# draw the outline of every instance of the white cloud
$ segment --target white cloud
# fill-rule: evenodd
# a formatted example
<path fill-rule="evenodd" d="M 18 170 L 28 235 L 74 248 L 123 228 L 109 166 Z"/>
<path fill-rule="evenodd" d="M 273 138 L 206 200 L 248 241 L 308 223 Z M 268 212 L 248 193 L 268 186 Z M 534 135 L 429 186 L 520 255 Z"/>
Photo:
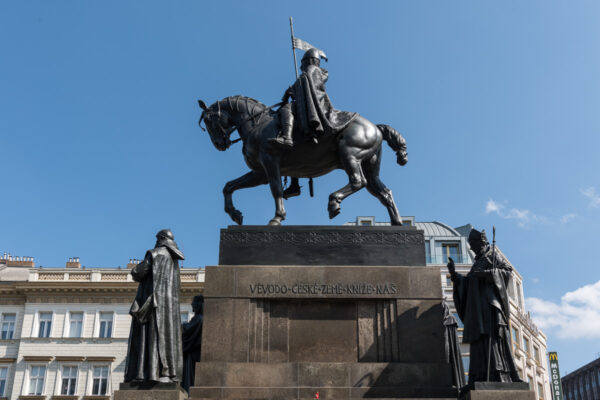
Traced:
<path fill-rule="evenodd" d="M 592 186 L 585 189 L 581 189 L 581 193 L 586 197 L 588 198 L 590 202 L 589 205 L 592 207 L 599 207 L 600 205 L 600 195 L 596 193 L 595 189 L 596 188 Z"/>
<path fill-rule="evenodd" d="M 485 210 L 486 214 L 493 213 L 491 212 L 497 213 L 499 214 L 501 209 L 504 207 L 500 204 L 491 199 L 486 203 L 486 208 Z"/>
<path fill-rule="evenodd" d="M 536 277 L 534 277 L 533 279 L 532 277 L 532 281 L 534 284 L 538 284 L 540 281 L 540 279 Z"/>
<path fill-rule="evenodd" d="M 584 286 L 562 296 L 560 303 L 556 303 L 537 298 L 526 298 L 527 307 L 536 323 L 540 328 L 555 331 L 560 338 L 565 339 L 579 339 L 583 338 L 592 339 L 596 339 L 600 338 L 600 280 L 596 283 Z"/>
<path fill-rule="evenodd" d="M 569 222 L 574 219 L 577 215 L 573 213 L 569 213 L 562 216 L 559 220 L 561 224 L 565 224 Z"/>
<path fill-rule="evenodd" d="M 497 202 L 491 199 L 486 202 L 485 213 L 487 214 L 494 213 L 502 218 L 516 221 L 519 227 L 526 228 L 533 224 L 552 224 L 557 220 L 562 224 L 567 223 L 576 217 L 576 214 L 570 213 L 558 218 L 551 218 L 543 215 L 537 214 L 527 209 L 523 209 L 515 208 L 505 209 L 504 205 Z"/>

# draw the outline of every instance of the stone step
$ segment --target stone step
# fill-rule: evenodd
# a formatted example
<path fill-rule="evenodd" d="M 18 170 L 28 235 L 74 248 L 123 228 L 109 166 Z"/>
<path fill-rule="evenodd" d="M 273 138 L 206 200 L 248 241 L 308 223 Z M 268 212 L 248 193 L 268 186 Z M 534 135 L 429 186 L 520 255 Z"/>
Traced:
<path fill-rule="evenodd" d="M 244 363 L 222 362 L 201 362 L 196 364 L 195 386 L 206 387 L 349 387 L 357 388 L 374 387 L 418 387 L 447 388 L 452 386 L 451 370 L 446 363 L 328 363 L 324 362 L 282 363 Z"/>
<path fill-rule="evenodd" d="M 311 388 L 307 387 L 291 388 L 261 388 L 257 387 L 249 388 L 195 387 L 190 389 L 190 400 L 235 399 L 266 399 L 270 400 L 315 399 L 318 391 L 320 400 L 333 399 L 337 400 L 352 399 L 380 399 L 427 400 L 457 400 L 456 391 L 451 389 L 441 390 L 433 390 L 423 387 L 389 387 L 384 390 L 373 388 L 353 388 L 349 387 L 325 388 Z"/>

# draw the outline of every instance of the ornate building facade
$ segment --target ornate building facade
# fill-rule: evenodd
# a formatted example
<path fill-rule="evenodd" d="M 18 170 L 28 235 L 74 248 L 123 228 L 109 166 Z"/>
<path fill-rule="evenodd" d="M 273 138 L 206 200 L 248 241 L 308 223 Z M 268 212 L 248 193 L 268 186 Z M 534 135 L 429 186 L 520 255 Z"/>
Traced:
<path fill-rule="evenodd" d="M 123 380 L 130 324 L 129 308 L 136 292 L 137 283 L 132 280 L 128 269 L 90 269 L 82 268 L 77 258 L 70 259 L 65 268 L 35 268 L 33 259 L 6 257 L 0 259 L 0 399 L 20 400 L 71 400 L 110 399 L 113 391 Z M 192 317 L 191 302 L 193 297 L 203 291 L 204 269 L 181 269 L 182 293 L 182 321 Z M 129 266 L 135 265 L 135 260 L 130 260 Z"/>
<path fill-rule="evenodd" d="M 541 400 L 551 400 L 550 383 L 548 369 L 548 360 L 546 340 L 544 333 L 537 328 L 524 308 L 523 279 L 512 263 L 514 273 L 512 281 L 509 287 L 509 297 L 511 305 L 510 325 L 512 347 L 515 360 L 521 377 L 530 384 L 531 389 L 535 391 L 537 398 Z M 468 273 L 473 262 L 467 239 L 472 226 L 468 225 L 454 228 L 440 222 L 417 222 L 414 217 L 403 217 L 403 224 L 410 226 L 415 226 L 419 229 L 424 231 L 426 262 L 428 267 L 439 268 L 444 298 L 448 303 L 455 314 L 456 319 L 460 322 L 453 304 L 452 283 L 446 267 L 448 257 L 452 257 L 456 264 L 456 271 L 463 274 Z M 379 225 L 384 226 L 390 224 L 375 221 L 375 217 L 366 217 L 360 216 L 354 221 L 346 223 L 346 225 L 368 226 Z M 469 359 L 469 344 L 461 344 L 461 349 L 465 371 L 468 371 Z M 459 335 L 461 340 L 462 327 L 458 326 Z"/>

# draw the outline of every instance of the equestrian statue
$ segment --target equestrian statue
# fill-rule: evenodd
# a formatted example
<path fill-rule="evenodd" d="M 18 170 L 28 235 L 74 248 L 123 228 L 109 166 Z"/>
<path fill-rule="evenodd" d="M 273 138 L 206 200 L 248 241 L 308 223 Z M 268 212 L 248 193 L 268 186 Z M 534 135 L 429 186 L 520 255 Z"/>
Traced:
<path fill-rule="evenodd" d="M 321 50 L 313 48 L 307 50 L 301 61 L 302 73 L 293 85 L 286 90 L 281 103 L 268 107 L 256 100 L 243 96 L 230 96 L 216 102 L 209 107 L 200 99 L 198 103 L 203 111 L 199 121 L 201 129 L 203 120 L 213 144 L 219 151 L 225 151 L 232 145 L 231 135 L 236 129 L 243 143 L 243 156 L 251 171 L 227 183 L 224 188 L 225 210 L 235 223 L 242 225 L 243 214 L 233 206 L 232 195 L 234 191 L 268 183 L 275 201 L 276 213 L 268 225 L 279 225 L 285 218 L 284 199 L 300 194 L 299 178 L 312 178 L 324 175 L 336 169 L 345 169 L 350 183 L 329 195 L 328 209 L 329 217 L 333 218 L 339 214 L 341 201 L 364 187 L 387 208 L 392 225 L 403 225 L 391 192 L 379 178 L 383 139 L 396 152 L 398 165 L 407 164 L 406 140 L 394 129 L 387 125 L 376 125 L 357 114 L 334 109 L 325 89 L 328 72 L 320 66 L 320 59 L 325 57 Z M 284 191 L 281 176 L 292 177 L 291 187 Z M 279 111 L 272 109 L 280 105 Z"/>

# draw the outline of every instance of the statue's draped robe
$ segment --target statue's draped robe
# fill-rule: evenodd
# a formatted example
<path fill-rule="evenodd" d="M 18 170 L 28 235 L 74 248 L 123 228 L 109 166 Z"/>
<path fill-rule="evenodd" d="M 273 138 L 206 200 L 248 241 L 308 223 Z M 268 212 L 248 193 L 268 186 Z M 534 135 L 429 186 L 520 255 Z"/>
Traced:
<path fill-rule="evenodd" d="M 330 100 L 325 90 L 325 84 L 328 78 L 328 73 L 325 69 L 312 65 L 308 65 L 292 87 L 293 95 L 295 99 L 295 114 L 297 122 L 301 132 L 305 137 L 314 133 L 319 134 L 336 134 L 345 128 L 358 114 L 334 109 Z"/>
<path fill-rule="evenodd" d="M 442 302 L 443 312 L 443 322 L 445 329 L 445 346 L 446 362 L 452 365 L 453 379 L 456 388 L 461 389 L 465 384 L 465 378 L 464 367 L 461 354 L 458 335 L 457 333 L 458 323 L 454 316 L 450 311 L 448 304 L 444 301 Z"/>
<path fill-rule="evenodd" d="M 182 387 L 189 392 L 189 388 L 194 384 L 195 364 L 200 361 L 201 351 L 203 316 L 201 313 L 197 313 L 188 323 L 184 323 L 182 327 L 183 335 L 183 372 Z"/>
<path fill-rule="evenodd" d="M 490 381 L 505 382 L 516 382 L 520 381 L 511 351 L 509 325 L 510 307 L 508 299 L 507 288 L 510 281 L 512 268 L 500 253 L 496 252 L 495 268 L 492 268 L 493 252 L 488 248 L 482 255 L 477 257 L 469 273 L 465 276 L 456 273 L 454 279 L 454 302 L 458 313 L 464 325 L 463 343 L 470 343 L 469 385 L 475 381 L 487 381 L 488 355 L 491 337 Z"/>
<path fill-rule="evenodd" d="M 157 381 L 167 378 L 173 381 L 181 381 L 183 367 L 182 354 L 180 304 L 179 298 L 180 288 L 180 273 L 177 259 L 184 259 L 174 242 L 168 240 L 166 245 L 148 251 L 143 262 L 134 267 L 131 273 L 134 280 L 140 282 L 136 297 L 131 307 L 130 312 L 132 319 L 125 373 L 125 382 L 136 381 Z"/>

